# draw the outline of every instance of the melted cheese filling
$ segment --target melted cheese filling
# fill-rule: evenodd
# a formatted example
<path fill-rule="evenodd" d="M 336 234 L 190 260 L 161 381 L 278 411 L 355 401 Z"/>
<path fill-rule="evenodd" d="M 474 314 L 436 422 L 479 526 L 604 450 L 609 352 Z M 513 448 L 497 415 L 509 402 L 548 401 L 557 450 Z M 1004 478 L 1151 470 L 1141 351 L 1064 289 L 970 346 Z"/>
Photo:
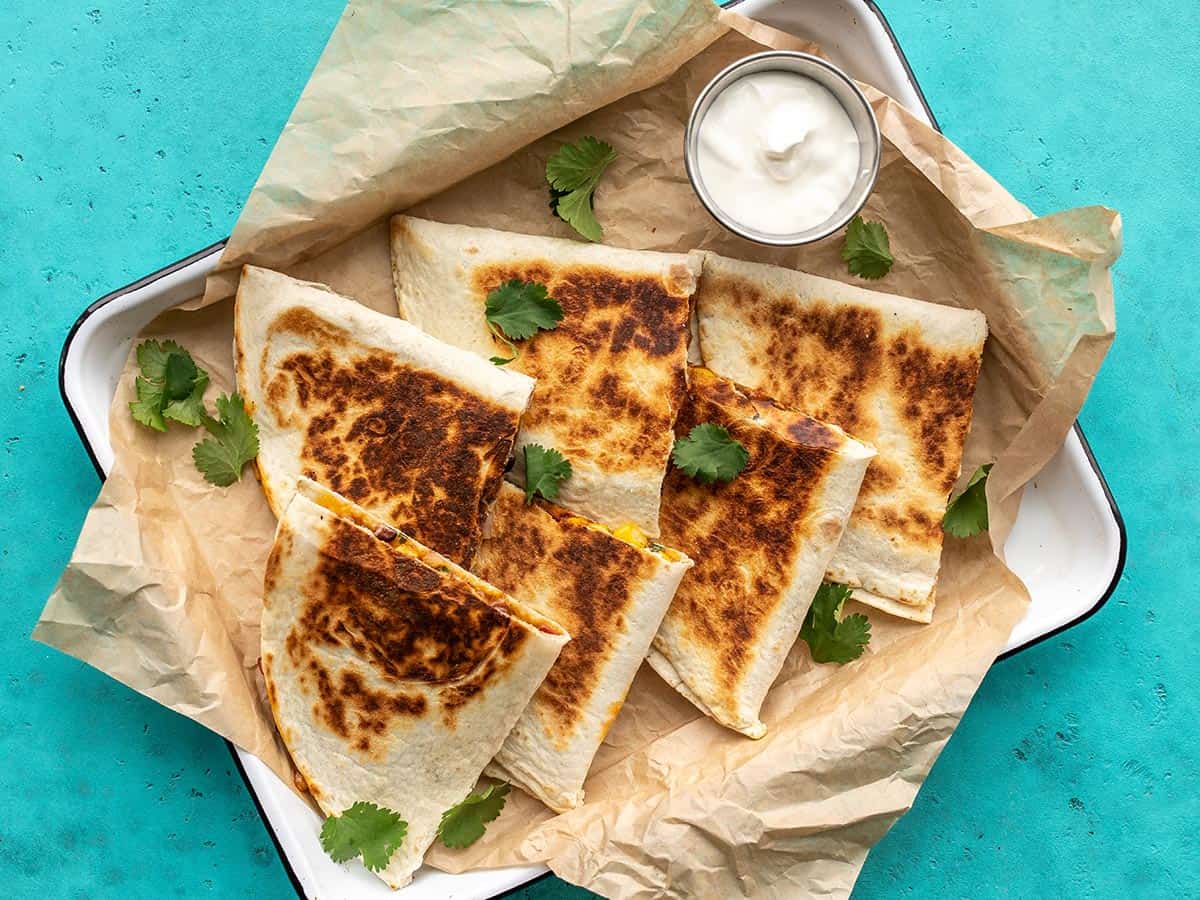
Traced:
<path fill-rule="evenodd" d="M 636 548 L 653 552 L 670 561 L 677 562 L 683 559 L 683 555 L 679 552 L 650 539 L 641 528 L 632 523 L 627 523 L 612 529 L 604 525 L 582 517 L 570 517 L 566 521 L 572 524 L 580 525 L 612 536 L 619 540 Z"/>

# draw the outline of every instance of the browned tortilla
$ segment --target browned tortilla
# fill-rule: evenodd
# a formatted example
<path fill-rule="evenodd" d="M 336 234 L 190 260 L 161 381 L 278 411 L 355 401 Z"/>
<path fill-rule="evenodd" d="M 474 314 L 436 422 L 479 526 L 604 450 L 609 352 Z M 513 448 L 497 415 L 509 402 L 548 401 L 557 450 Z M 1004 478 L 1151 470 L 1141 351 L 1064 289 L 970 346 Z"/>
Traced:
<path fill-rule="evenodd" d="M 252 407 L 263 447 L 257 462 L 267 496 L 277 517 L 290 498 L 297 476 L 307 476 L 379 515 L 455 561 L 468 562 L 478 545 L 483 515 L 498 491 L 531 383 L 515 373 L 504 372 L 464 352 L 435 341 L 404 322 L 377 313 L 321 288 L 261 269 L 247 268 L 239 289 L 236 318 L 238 381 Z"/>
<path fill-rule="evenodd" d="M 517 784 L 558 811 L 572 808 L 582 802 L 584 781 L 592 759 L 617 714 L 683 573 L 692 564 L 686 557 L 660 546 L 637 547 L 561 507 L 542 501 L 526 504 L 523 491 L 506 483 L 499 494 L 473 567 L 477 574 L 559 623 L 573 636 L 503 746 L 490 771 Z"/>
<path fill-rule="evenodd" d="M 537 379 L 533 398 L 521 424 L 518 447 L 532 442 L 557 449 L 571 461 L 575 475 L 562 486 L 561 505 L 613 526 L 631 522 L 656 535 L 660 483 L 672 442 L 671 427 L 685 391 L 690 305 L 699 257 L 645 252 L 439 223 L 399 215 L 392 220 L 393 272 L 401 314 L 434 336 L 484 356 L 509 357 L 513 352 L 489 332 L 484 314 L 490 291 L 513 279 L 543 285 L 564 311 L 558 326 L 518 342 L 518 356 L 508 366 Z"/>
<path fill-rule="evenodd" d="M 696 559 L 695 567 L 685 575 L 653 646 L 650 662 L 676 688 L 721 723 L 757 738 L 765 732 L 757 714 L 767 690 L 782 666 L 844 528 L 872 452 L 837 428 L 776 405 L 772 400 L 739 387 L 702 368 L 692 368 L 690 392 L 675 426 L 681 439 L 702 422 L 721 426 L 749 452 L 747 466 L 729 482 L 702 483 L 673 465 L 665 480 L 662 510 L 662 539 Z"/>
<path fill-rule="evenodd" d="M 721 374 L 764 391 L 789 406 L 839 426 L 880 451 L 867 474 L 843 543 L 830 565 L 829 578 L 856 587 L 856 598 L 898 615 L 927 622 L 931 615 L 943 538 L 942 523 L 948 497 L 958 476 L 987 329 L 982 313 L 911 300 L 784 269 L 707 255 L 697 299 L 701 351 L 706 364 Z"/>
<path fill-rule="evenodd" d="M 613 471 L 631 471 L 658 465 L 669 448 L 672 416 L 686 392 L 685 367 L 687 342 L 688 300 L 682 292 L 671 293 L 661 276 L 630 274 L 588 265 L 561 265 L 544 259 L 520 263 L 495 263 L 472 271 L 471 288 L 481 304 L 491 290 L 511 279 L 543 283 L 565 311 L 559 327 L 523 344 L 513 367 L 539 381 L 521 426 L 527 429 L 571 436 L 561 449 L 572 460 L 590 459 L 596 466 Z M 640 372 L 648 378 L 640 381 L 629 376 Z"/>
<path fill-rule="evenodd" d="M 537 688 L 567 636 L 554 624 L 395 529 L 311 481 L 303 480 L 282 516 L 266 570 L 262 630 L 262 663 L 271 709 L 282 736 L 315 801 L 328 814 L 337 814 L 361 799 L 402 812 L 409 828 L 405 843 L 380 876 L 395 888 L 406 882 L 433 838 L 442 812 L 466 796 Z"/>

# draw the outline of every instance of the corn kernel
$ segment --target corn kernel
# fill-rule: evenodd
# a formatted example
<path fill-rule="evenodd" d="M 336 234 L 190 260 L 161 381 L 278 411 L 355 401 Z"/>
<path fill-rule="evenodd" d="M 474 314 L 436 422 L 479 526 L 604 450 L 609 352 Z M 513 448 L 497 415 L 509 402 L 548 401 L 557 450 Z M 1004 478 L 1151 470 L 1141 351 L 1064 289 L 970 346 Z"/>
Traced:
<path fill-rule="evenodd" d="M 647 536 L 635 525 L 630 523 L 620 526 L 613 531 L 613 536 L 635 547 L 641 548 L 645 548 L 649 542 Z"/>

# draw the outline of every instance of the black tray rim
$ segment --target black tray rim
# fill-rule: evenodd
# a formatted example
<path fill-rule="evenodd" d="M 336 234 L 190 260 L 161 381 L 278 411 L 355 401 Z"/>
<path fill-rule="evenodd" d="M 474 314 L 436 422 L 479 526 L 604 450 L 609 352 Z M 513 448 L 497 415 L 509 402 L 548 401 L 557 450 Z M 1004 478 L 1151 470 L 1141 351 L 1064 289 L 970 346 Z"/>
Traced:
<path fill-rule="evenodd" d="M 92 315 L 107 305 L 222 249 L 229 241 L 225 238 L 142 277 L 95 300 L 80 314 L 67 333 L 59 358 L 58 381 L 60 398 L 79 439 L 102 483 L 106 475 L 67 395 L 65 383 L 65 371 L 68 357 L 77 333 Z M 998 656 L 996 662 L 1006 660 L 1025 650 L 1051 639 L 1091 618 L 1103 608 L 1116 590 L 1124 571 L 1127 557 L 1127 535 L 1125 522 L 1111 490 L 1080 424 L 1077 420 L 1073 427 L 1079 439 L 1088 462 L 1097 477 L 1119 533 L 1118 561 L 1111 581 L 1095 604 L 1077 617 Z M 269 834 L 285 871 L 298 897 L 307 898 L 304 888 L 247 774 L 234 744 L 224 739 L 225 745 L 261 820 Z M 871 12 L 878 18 L 934 128 L 941 131 L 935 115 L 887 18 L 875 0 L 863 0 Z M 553 872 L 547 872 L 493 896 L 494 900 L 509 896 L 551 876 Z M 726 10 L 739 5 L 742 0 L 719 4 Z"/>

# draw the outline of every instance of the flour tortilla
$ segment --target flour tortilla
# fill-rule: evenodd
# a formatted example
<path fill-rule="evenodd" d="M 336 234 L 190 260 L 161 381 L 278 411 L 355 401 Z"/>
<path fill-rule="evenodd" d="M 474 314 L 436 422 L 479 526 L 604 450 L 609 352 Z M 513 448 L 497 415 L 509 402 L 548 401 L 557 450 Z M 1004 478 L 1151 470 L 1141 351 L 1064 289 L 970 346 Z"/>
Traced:
<path fill-rule="evenodd" d="M 261 651 L 269 701 L 279 731 L 314 800 L 327 815 L 338 814 L 360 800 L 398 811 L 408 824 L 407 837 L 379 876 L 394 889 L 408 883 L 434 838 L 442 813 L 468 795 L 569 638 L 561 628 L 345 500 L 306 479 L 302 481 L 280 520 L 266 572 Z"/>
<path fill-rule="evenodd" d="M 698 367 L 692 371 L 690 393 L 675 427 L 680 438 L 701 422 L 723 426 L 750 454 L 744 470 L 731 481 L 703 484 L 673 465 L 664 484 L 662 522 L 663 540 L 694 557 L 697 565 L 684 577 L 647 658 L 653 668 L 680 693 L 721 724 L 757 739 L 766 733 L 759 711 L 798 634 L 827 566 L 838 545 L 874 450 L 838 429 L 782 407 Z"/>
<path fill-rule="evenodd" d="M 311 477 L 391 522 L 456 562 L 468 563 L 478 544 L 482 520 L 501 483 L 521 416 L 531 395 L 534 382 L 519 373 L 502 370 L 471 354 L 433 339 L 406 322 L 369 309 L 326 288 L 261 268 L 245 267 L 237 295 L 234 327 L 237 381 L 259 427 L 260 447 L 257 465 L 267 498 L 277 518 L 288 504 L 300 475 Z"/>
<path fill-rule="evenodd" d="M 889 613 L 920 622 L 931 622 L 943 540 L 941 523 L 951 491 L 958 477 L 987 330 L 984 314 L 873 291 L 779 267 L 736 261 L 706 252 L 701 286 L 697 293 L 700 348 L 705 364 L 720 374 L 760 390 L 791 407 L 838 426 L 878 449 L 840 547 L 829 565 L 828 579 L 853 586 L 855 599 Z"/>
<path fill-rule="evenodd" d="M 560 488 L 559 503 L 590 518 L 614 526 L 632 522 L 650 535 L 657 535 L 661 482 L 672 444 L 672 425 L 685 392 L 690 298 L 699 272 L 700 256 L 625 250 L 601 245 L 503 232 L 396 216 L 391 227 L 393 272 L 400 314 L 435 337 L 487 357 L 512 355 L 487 329 L 484 310 L 487 293 L 511 278 L 543 283 L 566 314 L 557 328 L 519 343 L 520 357 L 507 366 L 537 378 L 533 399 L 521 425 L 518 447 L 532 442 L 557 449 L 571 461 L 574 475 Z M 522 454 L 518 451 L 514 478 L 522 479 Z"/>
<path fill-rule="evenodd" d="M 565 509 L 539 500 L 527 506 L 522 489 L 505 483 L 495 503 L 473 569 L 477 574 L 563 626 L 572 637 L 486 772 L 512 782 L 560 813 L 582 804 L 583 784 L 594 756 L 616 716 L 683 575 L 693 561 L 672 551 L 637 548 Z"/>

